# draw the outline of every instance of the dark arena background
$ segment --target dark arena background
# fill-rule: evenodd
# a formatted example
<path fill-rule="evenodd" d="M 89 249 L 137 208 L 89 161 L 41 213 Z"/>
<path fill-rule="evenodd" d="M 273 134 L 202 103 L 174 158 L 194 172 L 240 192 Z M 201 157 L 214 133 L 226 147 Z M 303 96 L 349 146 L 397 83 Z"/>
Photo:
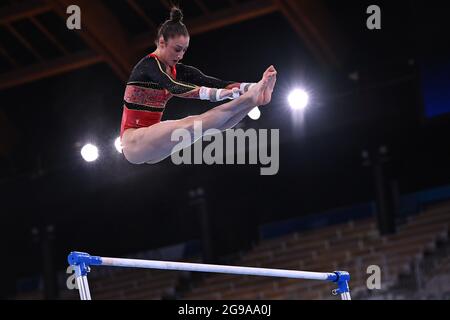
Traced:
<path fill-rule="evenodd" d="M 352 299 L 450 299 L 450 54 L 447 12 L 442 1 L 381 1 L 345 0 L 178 0 L 191 41 L 182 63 L 197 67 L 208 75 L 241 82 L 258 82 L 267 66 L 274 65 L 277 70 L 277 81 L 270 104 L 259 107 L 260 114 L 244 118 L 234 130 L 279 132 L 279 141 L 273 140 L 267 148 L 279 159 L 276 174 L 261 175 L 261 168 L 267 164 L 175 164 L 170 157 L 157 164 L 134 165 L 128 162 L 115 143 L 120 131 L 125 86 L 132 68 L 142 57 L 154 51 L 157 27 L 169 17 L 171 2 L 164 0 L 0 0 L 0 243 L 1 299 L 79 299 L 78 290 L 73 290 L 67 256 L 74 250 L 102 256 L 323 272 L 349 271 Z M 144 299 L 303 300 L 340 299 L 330 294 L 333 285 L 307 280 L 94 266 L 88 276 L 92 299 Z M 173 97 L 168 104 L 162 120 L 178 119 L 208 111 L 220 103 Z M 98 159 L 87 162 L 80 151 L 88 143 L 97 147 Z M 76 11 L 66 11 L 71 4 L 80 8 L 80 28 L 68 28 Z M 258 145 L 248 144 L 244 155 L 248 156 Z M 380 11 L 367 11 L 374 3 Z"/>

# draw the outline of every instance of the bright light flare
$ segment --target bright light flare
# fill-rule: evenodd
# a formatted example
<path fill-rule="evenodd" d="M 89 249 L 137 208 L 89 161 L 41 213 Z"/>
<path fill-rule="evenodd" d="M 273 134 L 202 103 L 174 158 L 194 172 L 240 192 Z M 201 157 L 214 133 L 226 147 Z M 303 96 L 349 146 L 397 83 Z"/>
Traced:
<path fill-rule="evenodd" d="M 295 89 L 289 94 L 288 99 L 289 104 L 292 109 L 297 110 L 301 110 L 307 107 L 307 106 L 309 102 L 309 96 L 306 91 L 305 91 L 301 89 Z"/>
<path fill-rule="evenodd" d="M 92 162 L 98 159 L 99 154 L 98 149 L 97 147 L 91 144 L 86 144 L 81 150 L 81 154 L 84 160 L 88 162 Z"/>

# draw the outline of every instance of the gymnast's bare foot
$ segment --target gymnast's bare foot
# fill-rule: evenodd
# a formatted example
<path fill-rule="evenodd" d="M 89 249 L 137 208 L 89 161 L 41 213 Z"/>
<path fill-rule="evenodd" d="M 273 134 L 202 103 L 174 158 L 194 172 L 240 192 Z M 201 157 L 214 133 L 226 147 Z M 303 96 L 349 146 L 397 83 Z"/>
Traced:
<path fill-rule="evenodd" d="M 276 70 L 271 65 L 264 73 L 262 78 L 256 85 L 252 86 L 250 90 L 247 93 L 250 97 L 253 105 L 258 106 L 269 104 L 271 100 L 271 96 L 276 79 Z"/>
<path fill-rule="evenodd" d="M 266 70 L 265 74 L 269 75 L 268 76 L 268 84 L 264 92 L 265 100 L 268 104 L 271 100 L 271 99 L 274 87 L 275 87 L 277 71 L 276 70 L 273 66 L 271 66 Z"/>

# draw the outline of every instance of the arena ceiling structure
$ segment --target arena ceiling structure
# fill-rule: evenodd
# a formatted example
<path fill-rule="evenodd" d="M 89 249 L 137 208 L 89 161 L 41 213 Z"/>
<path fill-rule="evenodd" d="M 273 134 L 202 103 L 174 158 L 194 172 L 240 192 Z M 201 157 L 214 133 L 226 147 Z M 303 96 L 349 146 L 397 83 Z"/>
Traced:
<path fill-rule="evenodd" d="M 0 89 L 5 89 L 103 62 L 107 63 L 119 79 L 126 80 L 136 59 L 142 55 L 155 38 L 158 25 L 166 19 L 170 4 L 168 0 L 141 1 L 137 0 L 111 1 L 67 1 L 63 0 L 47 1 L 24 0 L 26 1 L 1 1 L 0 16 L 2 43 L 0 48 L 1 68 Z M 336 28 L 330 24 L 330 13 L 322 1 L 268 0 L 235 0 L 215 1 L 194 0 L 182 1 L 185 17 L 185 23 L 193 36 L 276 12 L 280 12 L 307 47 L 321 63 L 337 67 L 339 61 L 333 43 L 339 42 L 340 37 Z M 71 5 L 78 5 L 82 10 L 82 32 L 68 32 L 65 21 L 69 17 L 65 10 Z"/>

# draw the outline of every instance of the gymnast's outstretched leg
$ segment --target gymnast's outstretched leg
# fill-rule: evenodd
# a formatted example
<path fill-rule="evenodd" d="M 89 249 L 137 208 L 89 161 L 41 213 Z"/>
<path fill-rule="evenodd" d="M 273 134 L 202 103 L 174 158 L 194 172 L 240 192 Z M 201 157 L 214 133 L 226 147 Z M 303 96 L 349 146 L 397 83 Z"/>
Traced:
<path fill-rule="evenodd" d="M 273 89 L 276 79 L 276 71 L 271 67 L 265 71 L 262 79 L 246 93 L 237 99 L 216 107 L 202 114 L 188 117 L 178 120 L 174 120 L 164 121 L 148 127 L 135 129 L 133 128 L 128 129 L 123 133 L 122 140 L 123 153 L 128 161 L 134 164 L 151 163 L 158 163 L 172 154 L 174 146 L 179 145 L 179 141 L 171 141 L 172 132 L 177 129 L 187 129 L 194 137 L 194 122 L 200 121 L 204 131 L 214 128 L 222 131 L 232 127 L 237 123 L 254 107 L 258 105 L 264 105 L 270 102 Z M 193 138 L 184 148 L 195 142 Z"/>

